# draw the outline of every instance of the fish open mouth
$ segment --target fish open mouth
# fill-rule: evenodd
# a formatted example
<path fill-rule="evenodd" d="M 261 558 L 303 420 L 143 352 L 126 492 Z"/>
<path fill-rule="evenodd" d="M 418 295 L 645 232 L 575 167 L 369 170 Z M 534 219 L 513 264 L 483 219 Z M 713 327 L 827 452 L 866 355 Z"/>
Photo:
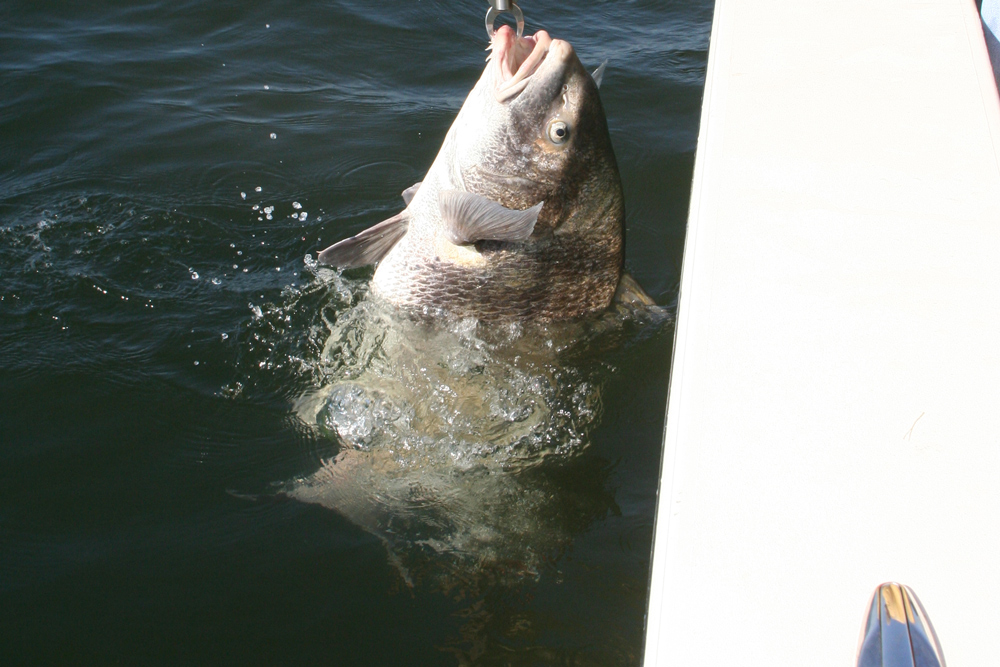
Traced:
<path fill-rule="evenodd" d="M 511 99 L 524 90 L 530 79 L 547 55 L 552 39 L 546 31 L 540 30 L 533 35 L 519 38 L 509 26 L 503 25 L 495 32 L 491 46 L 492 52 L 491 59 L 497 68 L 497 86 L 494 92 L 498 101 L 502 103 Z"/>

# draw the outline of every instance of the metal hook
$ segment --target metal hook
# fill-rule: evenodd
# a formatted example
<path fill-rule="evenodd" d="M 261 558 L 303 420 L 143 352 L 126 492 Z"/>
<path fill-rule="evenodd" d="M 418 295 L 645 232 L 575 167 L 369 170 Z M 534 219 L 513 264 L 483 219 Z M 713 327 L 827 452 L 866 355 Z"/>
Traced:
<path fill-rule="evenodd" d="M 524 30 L 524 17 L 522 12 L 514 0 L 491 0 L 491 5 L 486 16 L 485 25 L 490 40 L 492 41 L 495 33 L 494 26 L 495 21 L 499 14 L 508 12 L 513 14 L 517 24 L 517 37 L 522 38 Z"/>

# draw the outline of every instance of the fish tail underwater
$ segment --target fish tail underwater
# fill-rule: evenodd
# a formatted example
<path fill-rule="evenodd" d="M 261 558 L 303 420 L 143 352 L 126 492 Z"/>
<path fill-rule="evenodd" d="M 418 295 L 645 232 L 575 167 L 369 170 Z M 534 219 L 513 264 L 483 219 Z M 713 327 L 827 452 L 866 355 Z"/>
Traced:
<path fill-rule="evenodd" d="M 482 6 L 472 3 L 246 3 L 145 0 L 123 3 L 6 2 L 0 10 L 0 137 L 0 607 L 0 638 L 5 664 L 283 664 L 293 660 L 350 665 L 639 664 L 676 293 L 713 8 L 710 2 L 593 2 L 527 7 L 524 43 L 505 27 L 487 55 Z M 330 264 L 320 251 L 355 236 L 369 239 Z M 362 236 L 383 220 L 387 234 Z"/>

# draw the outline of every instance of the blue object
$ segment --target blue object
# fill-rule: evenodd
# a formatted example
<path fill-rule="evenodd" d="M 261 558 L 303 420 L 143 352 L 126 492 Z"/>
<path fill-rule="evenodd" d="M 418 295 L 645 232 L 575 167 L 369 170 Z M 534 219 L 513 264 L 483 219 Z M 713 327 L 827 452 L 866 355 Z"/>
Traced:
<path fill-rule="evenodd" d="M 983 0 L 980 10 L 986 44 L 988 50 L 995 79 L 1000 89 L 1000 37 L 1000 0 Z"/>

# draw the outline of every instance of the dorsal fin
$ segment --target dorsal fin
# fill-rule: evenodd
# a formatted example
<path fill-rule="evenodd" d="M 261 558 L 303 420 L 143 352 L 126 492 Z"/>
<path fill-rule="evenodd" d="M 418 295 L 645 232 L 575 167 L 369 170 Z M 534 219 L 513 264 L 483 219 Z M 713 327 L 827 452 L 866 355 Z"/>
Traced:
<path fill-rule="evenodd" d="M 457 245 L 467 244 L 482 240 L 511 241 L 523 241 L 530 237 L 544 202 L 522 211 L 508 209 L 497 203 L 484 197 L 466 192 L 454 190 L 446 190 L 439 193 L 439 204 L 446 235 L 451 242 Z"/>
<path fill-rule="evenodd" d="M 412 200 L 422 183 L 423 182 L 418 182 L 403 191 L 401 194 L 405 204 L 408 206 Z"/>
<path fill-rule="evenodd" d="M 605 70 L 608 63 L 607 58 L 592 74 L 592 78 L 593 78 L 598 88 L 600 88 Z"/>
<path fill-rule="evenodd" d="M 319 254 L 318 261 L 322 264 L 332 264 L 341 269 L 354 268 L 375 263 L 381 260 L 402 237 L 408 229 L 408 214 L 404 211 L 353 236 L 329 247 Z"/>

